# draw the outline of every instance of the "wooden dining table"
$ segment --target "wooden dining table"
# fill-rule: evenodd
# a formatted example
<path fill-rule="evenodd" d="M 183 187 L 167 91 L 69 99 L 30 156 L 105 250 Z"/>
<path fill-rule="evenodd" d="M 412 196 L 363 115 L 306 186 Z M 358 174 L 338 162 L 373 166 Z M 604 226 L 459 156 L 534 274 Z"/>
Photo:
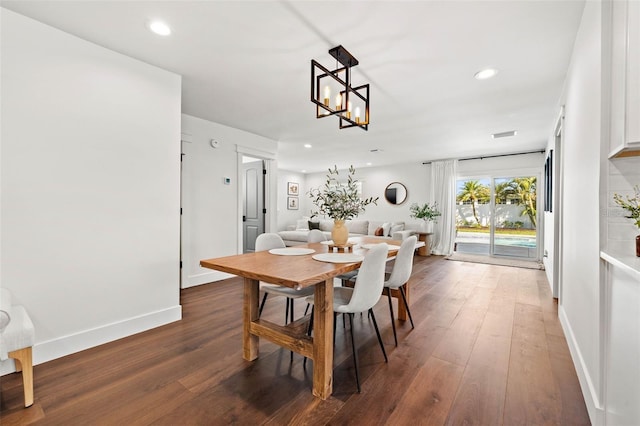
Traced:
<path fill-rule="evenodd" d="M 333 347 L 333 295 L 334 277 L 358 269 L 362 261 L 346 263 L 333 263 L 312 259 L 313 254 L 334 252 L 329 250 L 329 245 L 320 243 L 310 243 L 294 247 L 314 249 L 314 253 L 303 255 L 288 256 L 275 254 L 265 251 L 201 260 L 200 266 L 233 274 L 244 278 L 243 308 L 243 358 L 250 361 L 257 359 L 259 355 L 259 339 L 263 338 L 313 360 L 313 395 L 326 400 L 332 393 Z M 281 325 L 259 318 L 259 281 L 271 283 L 298 289 L 314 286 L 313 337 L 306 334 L 310 314 L 286 325 Z M 364 245 L 385 242 L 393 247 L 389 251 L 389 258 L 396 255 L 401 241 L 382 239 L 371 237 L 359 237 L 348 240 L 355 244 L 348 253 L 366 255 L 367 250 Z M 399 309 L 399 319 L 406 319 L 406 311 L 402 303 L 398 303 Z M 410 292 L 407 283 L 404 288 L 408 299 Z"/>

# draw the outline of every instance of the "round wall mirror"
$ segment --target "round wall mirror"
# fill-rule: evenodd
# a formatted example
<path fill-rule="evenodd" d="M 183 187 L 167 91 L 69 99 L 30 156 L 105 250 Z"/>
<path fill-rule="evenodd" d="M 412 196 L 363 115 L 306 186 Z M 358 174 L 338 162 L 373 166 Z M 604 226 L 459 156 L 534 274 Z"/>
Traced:
<path fill-rule="evenodd" d="M 406 200 L 407 196 L 407 191 L 406 187 L 402 184 L 398 182 L 395 182 L 388 184 L 385 190 L 385 199 L 390 203 L 396 205 L 400 205 Z"/>

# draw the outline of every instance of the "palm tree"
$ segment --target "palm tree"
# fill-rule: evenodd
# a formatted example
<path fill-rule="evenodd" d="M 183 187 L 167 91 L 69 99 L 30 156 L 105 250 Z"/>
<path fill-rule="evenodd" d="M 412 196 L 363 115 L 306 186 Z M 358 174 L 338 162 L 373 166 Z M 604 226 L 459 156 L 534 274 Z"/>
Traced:
<path fill-rule="evenodd" d="M 537 194 L 536 185 L 537 181 L 536 177 L 525 177 L 523 178 L 515 178 L 509 182 L 509 189 L 507 190 L 508 194 L 514 198 L 518 204 L 524 206 L 524 210 L 521 212 L 521 216 L 528 216 L 534 228 L 537 226 Z"/>
<path fill-rule="evenodd" d="M 494 190 L 495 198 L 495 203 L 498 204 L 506 204 L 506 201 L 508 197 L 509 191 L 509 186 L 510 182 L 502 182 L 495 184 Z"/>
<path fill-rule="evenodd" d="M 476 180 L 469 180 L 464 182 L 464 184 L 457 196 L 457 201 L 471 204 L 474 217 L 477 223 L 479 224 L 479 220 L 476 209 L 476 203 L 487 203 L 490 199 L 490 189 L 485 185 Z"/>

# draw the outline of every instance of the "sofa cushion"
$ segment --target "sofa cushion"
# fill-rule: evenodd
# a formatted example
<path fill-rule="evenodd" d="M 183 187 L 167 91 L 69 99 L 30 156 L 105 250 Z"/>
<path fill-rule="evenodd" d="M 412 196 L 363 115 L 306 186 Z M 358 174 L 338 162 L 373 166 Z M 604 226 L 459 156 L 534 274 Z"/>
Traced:
<path fill-rule="evenodd" d="M 300 219 L 296 221 L 295 231 L 296 230 L 309 230 L 309 221 L 305 219 Z"/>
<path fill-rule="evenodd" d="M 331 219 L 322 219 L 324 220 L 320 220 L 320 227 L 319 229 L 324 232 L 328 232 L 332 231 L 334 225 L 334 221 Z"/>
<path fill-rule="evenodd" d="M 366 220 L 348 220 L 350 221 L 346 221 L 346 225 L 349 231 L 349 233 L 367 235 L 368 227 L 369 222 Z"/>
<path fill-rule="evenodd" d="M 383 236 L 384 231 L 382 227 L 378 227 L 374 232 L 374 236 Z"/>
<path fill-rule="evenodd" d="M 404 224 L 393 224 L 390 229 L 389 234 L 389 236 L 391 236 L 396 232 L 404 230 Z"/>
<path fill-rule="evenodd" d="M 320 222 L 316 222 L 308 221 L 308 230 L 311 230 L 316 229 L 320 230 Z"/>

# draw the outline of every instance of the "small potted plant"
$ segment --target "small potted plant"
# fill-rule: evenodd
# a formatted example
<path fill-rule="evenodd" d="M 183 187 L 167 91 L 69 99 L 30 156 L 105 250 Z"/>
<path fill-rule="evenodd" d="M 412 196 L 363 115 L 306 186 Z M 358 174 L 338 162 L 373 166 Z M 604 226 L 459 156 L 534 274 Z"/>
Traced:
<path fill-rule="evenodd" d="M 324 187 L 311 189 L 308 194 L 317 208 L 317 210 L 311 212 L 313 216 L 322 215 L 327 216 L 334 220 L 334 226 L 332 230 L 332 235 L 333 243 L 337 246 L 345 246 L 348 239 L 348 230 L 344 224 L 345 220 L 351 219 L 358 216 L 358 214 L 365 211 L 365 207 L 370 204 L 377 205 L 378 197 L 370 197 L 365 199 L 361 199 L 358 193 L 358 180 L 354 178 L 355 173 L 355 169 L 352 165 L 348 170 L 348 175 L 346 184 L 340 182 L 337 166 L 332 169 L 330 167 Z"/>
<path fill-rule="evenodd" d="M 437 204 L 435 201 L 433 204 L 425 203 L 421 205 L 415 203 L 410 206 L 410 217 L 423 220 L 424 227 L 422 228 L 426 231 L 427 225 L 431 222 L 437 222 L 437 217 L 441 216 L 441 212 L 437 208 Z"/>
<path fill-rule="evenodd" d="M 625 217 L 635 220 L 635 224 L 640 230 L 640 186 L 635 184 L 634 189 L 635 194 L 634 197 L 627 196 L 623 198 L 622 196 L 616 193 L 614 195 L 614 201 L 621 207 L 629 212 L 629 215 Z M 636 256 L 640 258 L 640 235 L 635 237 L 636 247 Z"/>

